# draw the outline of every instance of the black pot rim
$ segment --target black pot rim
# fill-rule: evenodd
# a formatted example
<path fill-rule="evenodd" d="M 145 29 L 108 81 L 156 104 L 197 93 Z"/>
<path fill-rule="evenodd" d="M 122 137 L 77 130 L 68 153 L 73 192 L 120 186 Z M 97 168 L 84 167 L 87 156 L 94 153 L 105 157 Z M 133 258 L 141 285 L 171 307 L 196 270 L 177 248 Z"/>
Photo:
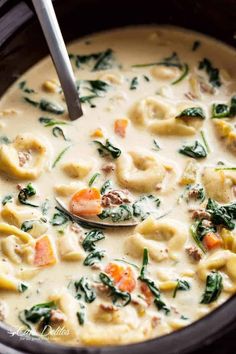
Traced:
<path fill-rule="evenodd" d="M 219 338 L 229 330 L 232 324 L 236 322 L 236 295 L 234 295 L 222 305 L 201 319 L 184 328 L 166 335 L 142 342 L 132 344 L 117 346 L 96 347 L 72 346 L 61 344 L 57 344 L 41 340 L 31 338 L 27 336 L 23 337 L 15 333 L 15 329 L 3 323 L 0 323 L 0 342 L 10 348 L 27 353 L 54 354 L 120 354 L 122 351 L 122 354 L 151 354 L 166 354 L 184 354 L 199 347 L 199 344 L 204 345 L 210 344 L 214 340 Z M 4 43 L 12 37 L 22 26 L 27 24 L 32 17 L 33 13 L 25 4 L 22 0 L 20 3 L 14 3 L 10 11 L 18 11 L 19 8 L 23 16 L 15 26 L 15 30 L 7 34 L 4 38 Z M 9 11 L 8 20 L 11 12 Z"/>

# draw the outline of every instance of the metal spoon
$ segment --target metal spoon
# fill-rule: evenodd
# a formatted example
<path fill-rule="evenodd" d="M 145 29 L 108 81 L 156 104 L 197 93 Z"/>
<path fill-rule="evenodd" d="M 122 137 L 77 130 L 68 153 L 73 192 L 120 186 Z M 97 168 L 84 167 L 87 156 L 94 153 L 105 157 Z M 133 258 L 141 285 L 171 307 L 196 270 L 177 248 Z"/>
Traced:
<path fill-rule="evenodd" d="M 61 211 L 65 214 L 73 221 L 77 223 L 86 225 L 94 227 L 104 228 L 108 228 L 127 227 L 133 227 L 137 225 L 138 223 L 139 222 L 135 220 L 131 222 L 123 223 L 106 223 L 98 221 L 92 221 L 82 217 L 76 215 L 69 212 L 62 202 L 57 198 L 55 198 L 56 201 L 60 208 L 56 208 Z"/>
<path fill-rule="evenodd" d="M 56 69 L 61 85 L 65 98 L 68 109 L 69 116 L 71 120 L 75 120 L 82 116 L 83 114 L 79 98 L 79 94 L 76 85 L 75 79 L 72 68 L 61 32 L 59 26 L 53 6 L 51 0 L 32 0 L 34 7 L 43 31 Z"/>

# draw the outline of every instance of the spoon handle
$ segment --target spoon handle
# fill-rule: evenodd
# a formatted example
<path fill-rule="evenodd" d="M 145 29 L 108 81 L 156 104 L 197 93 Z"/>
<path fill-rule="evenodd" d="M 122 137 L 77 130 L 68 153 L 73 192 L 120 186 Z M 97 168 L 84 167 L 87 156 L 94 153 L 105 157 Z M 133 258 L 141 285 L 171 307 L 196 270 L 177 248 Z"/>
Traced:
<path fill-rule="evenodd" d="M 67 51 L 59 26 L 53 6 L 51 0 L 32 0 L 34 7 L 49 47 L 54 64 L 63 90 L 68 109 L 70 119 L 74 120 L 82 116 L 83 113 L 81 107 L 78 90 L 77 89 L 75 79 L 70 61 L 68 55 Z"/>

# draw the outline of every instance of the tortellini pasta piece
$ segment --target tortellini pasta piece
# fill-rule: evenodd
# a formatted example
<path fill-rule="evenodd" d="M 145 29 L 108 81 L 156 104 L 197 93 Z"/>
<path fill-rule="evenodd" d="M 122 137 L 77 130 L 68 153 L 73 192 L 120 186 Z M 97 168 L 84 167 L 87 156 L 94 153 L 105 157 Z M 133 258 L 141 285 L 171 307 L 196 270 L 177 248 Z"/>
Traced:
<path fill-rule="evenodd" d="M 156 186 L 162 182 L 165 176 L 166 172 L 164 165 L 159 161 L 158 161 L 156 157 L 150 153 L 141 151 L 132 151 L 128 153 L 123 153 L 117 160 L 117 165 L 116 172 L 119 183 L 126 188 L 141 192 L 148 192 L 153 190 Z"/>
<path fill-rule="evenodd" d="M 35 242 L 31 235 L 29 233 L 25 232 L 14 226 L 6 223 L 1 222 L 0 225 L 0 236 L 4 236 L 14 235 L 18 237 L 22 242 L 33 245 L 35 244 Z"/>
<path fill-rule="evenodd" d="M 77 162 L 67 162 L 63 164 L 63 169 L 64 171 L 69 177 L 74 178 L 79 178 L 81 179 L 88 175 L 92 168 L 92 163 L 88 161 L 83 161 L 81 160 Z"/>
<path fill-rule="evenodd" d="M 130 119 L 138 125 L 146 127 L 153 133 L 161 135 L 172 135 L 183 136 L 194 135 L 202 124 L 202 121 L 199 119 L 188 117 L 188 119 L 182 118 L 176 118 L 177 114 L 175 108 L 171 106 L 171 105 L 158 98 L 151 96 L 141 100 L 137 103 L 133 107 L 130 112 Z"/>
<path fill-rule="evenodd" d="M 66 261 L 79 261 L 85 258 L 85 253 L 79 244 L 79 242 L 78 238 L 75 233 L 66 231 L 64 235 L 59 237 L 58 240 L 58 245 L 61 258 Z"/>
<path fill-rule="evenodd" d="M 54 189 L 57 194 L 62 197 L 65 197 L 73 195 L 75 192 L 81 189 L 85 188 L 86 185 L 82 183 L 78 182 L 71 182 L 73 183 L 65 184 L 61 184 L 55 185 Z"/>
<path fill-rule="evenodd" d="M 9 262 L 5 262 L 1 261 L 0 264 L 0 289 L 4 290 L 13 291 L 20 291 L 20 289 L 21 281 L 15 277 L 14 270 L 14 269 Z"/>
<path fill-rule="evenodd" d="M 233 127 L 233 125 L 226 121 L 217 119 L 214 119 L 214 124 L 217 132 L 219 136 L 225 143 L 229 150 L 231 150 L 235 155 L 236 151 L 236 132 Z"/>
<path fill-rule="evenodd" d="M 202 180 L 205 187 L 206 192 L 209 197 L 219 202 L 226 203 L 233 201 L 235 197 L 233 188 L 236 184 L 236 171 L 224 170 L 218 170 L 214 168 L 209 167 L 204 169 L 202 176 Z"/>
<path fill-rule="evenodd" d="M 196 181 L 197 176 L 198 164 L 194 159 L 189 159 L 187 162 L 180 180 L 179 183 L 181 185 L 185 186 L 190 184 L 194 184 Z"/>
<path fill-rule="evenodd" d="M 173 80 L 177 78 L 180 74 L 180 70 L 176 67 L 169 67 L 162 65 L 156 65 L 151 69 L 151 73 L 153 77 L 159 80 Z"/>
<path fill-rule="evenodd" d="M 46 223 L 41 220 L 40 219 L 42 215 L 37 211 L 27 207 L 19 206 L 15 205 L 12 203 L 7 203 L 3 208 L 1 214 L 2 217 L 6 222 L 19 228 L 21 228 L 22 224 L 26 221 L 30 222 L 31 224 L 31 229 L 27 232 L 30 234 L 34 237 L 38 237 L 42 235 L 47 231 L 48 227 Z"/>
<path fill-rule="evenodd" d="M 19 238 L 13 235 L 11 235 L 5 238 L 6 239 L 1 240 L 1 249 L 4 255 L 6 255 L 10 261 L 11 260 L 14 263 L 18 264 L 21 263 L 21 258 L 19 254 L 20 246 Z"/>
<path fill-rule="evenodd" d="M 99 80 L 101 80 L 107 82 L 109 84 L 113 84 L 118 85 L 122 84 L 122 83 L 124 80 L 123 75 L 119 74 L 121 73 L 117 73 L 107 72 L 109 73 L 104 73 L 99 76 Z"/>
<path fill-rule="evenodd" d="M 164 220 L 166 221 L 158 221 L 151 217 L 149 217 L 135 228 L 134 234 L 128 237 L 126 243 L 126 248 L 129 254 L 134 257 L 141 257 L 143 253 L 143 249 L 147 248 L 149 252 L 151 258 L 157 261 L 161 261 L 169 257 L 175 260 L 179 259 L 182 250 L 187 238 L 187 231 L 184 225 L 175 220 L 169 219 Z"/>
<path fill-rule="evenodd" d="M 224 268 L 225 271 L 234 283 L 235 286 L 236 282 L 236 254 L 235 254 L 228 250 L 222 250 L 214 253 L 208 257 L 204 259 L 199 263 L 197 271 L 198 275 L 201 280 L 205 281 L 206 278 L 210 271 L 214 270 L 218 270 Z"/>
<path fill-rule="evenodd" d="M 46 150 L 46 145 L 33 135 L 29 133 L 25 133 L 17 136 L 12 144 L 6 145 L 0 145 L 0 170 L 5 173 L 10 177 L 24 180 L 25 179 L 35 179 L 39 176 L 43 169 L 45 163 L 47 148 Z M 20 160 L 19 153 L 27 153 L 29 157 L 29 161 L 22 165 Z"/>

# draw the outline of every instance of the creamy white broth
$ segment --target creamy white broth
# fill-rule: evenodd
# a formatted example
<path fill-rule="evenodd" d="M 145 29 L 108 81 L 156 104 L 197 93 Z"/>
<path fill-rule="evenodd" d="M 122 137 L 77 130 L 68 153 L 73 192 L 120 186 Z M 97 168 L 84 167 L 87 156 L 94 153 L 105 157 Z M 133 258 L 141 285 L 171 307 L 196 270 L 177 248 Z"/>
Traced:
<path fill-rule="evenodd" d="M 185 199 L 187 183 L 180 183 L 187 162 L 190 158 L 177 151 L 185 144 L 190 145 L 197 140 L 204 146 L 200 131 L 203 131 L 210 150 L 206 158 L 192 160 L 198 163 L 198 174 L 194 185 L 198 183 L 204 187 L 202 176 L 204 167 L 215 166 L 222 160 L 227 167 L 235 167 L 235 152 L 225 136 L 221 140 L 214 126 L 216 120 L 211 119 L 212 103 L 229 103 L 236 89 L 235 68 L 235 51 L 221 43 L 198 34 L 174 28 L 153 26 L 121 29 L 89 36 L 71 44 L 68 49 L 69 53 L 82 55 L 100 52 L 110 47 L 113 51 L 112 67 L 106 70 L 92 71 L 93 60 L 78 69 L 72 57 L 76 78 L 80 80 L 103 80 L 111 86 L 103 95 L 92 100 L 93 108 L 87 103 L 83 104 L 83 117 L 73 122 L 69 121 L 62 92 L 46 92 L 44 82 L 57 79 L 51 60 L 46 58 L 28 71 L 8 90 L 1 100 L 0 136 L 7 136 L 12 142 L 18 134 L 30 133 L 46 146 L 47 154 L 39 178 L 33 179 L 12 178 L 11 173 L 1 172 L 1 198 L 12 194 L 14 204 L 33 211 L 41 209 L 22 205 L 17 200 L 19 189 L 31 182 L 37 192 L 35 196 L 27 200 L 40 206 L 47 198 L 51 206 L 46 217 L 48 230 L 44 233 L 51 236 L 57 263 L 46 267 L 37 267 L 32 260 L 14 264 L 2 249 L 1 259 L 12 266 L 12 276 L 29 287 L 23 292 L 5 290 L 0 280 L 1 297 L 4 307 L 4 322 L 23 330 L 24 326 L 18 317 L 19 313 L 35 305 L 53 300 L 64 317 L 59 326 L 57 335 L 52 331 L 42 337 L 53 341 L 93 345 L 123 344 L 155 337 L 183 327 L 198 319 L 225 301 L 235 290 L 235 249 L 224 240 L 220 246 L 203 254 L 194 241 L 189 230 L 193 221 L 191 208 L 205 209 L 208 197 L 212 197 L 212 187 L 209 194 L 205 187 L 206 198 L 204 202 L 186 203 Z M 153 216 L 167 215 L 157 222 L 168 224 L 172 221 L 176 228 L 180 222 L 186 233 L 186 239 L 178 250 L 178 257 L 170 257 L 158 261 L 151 253 L 155 244 L 162 244 L 171 253 L 166 240 L 151 240 L 149 253 L 148 275 L 160 290 L 162 300 L 170 310 L 168 314 L 156 307 L 152 299 L 150 305 L 140 289 L 143 282 L 137 279 L 142 265 L 142 255 L 134 256 L 134 252 L 127 244 L 127 239 L 138 232 L 133 228 L 104 230 L 105 239 L 96 242 L 96 250 L 105 250 L 105 257 L 98 263 L 99 269 L 83 265 L 84 258 L 89 254 L 81 245 L 86 229 L 80 229 L 78 234 L 74 233 L 82 255 L 81 260 L 73 261 L 63 260 L 58 244 L 58 239 L 67 233 L 71 233 L 70 225 L 53 226 L 50 222 L 55 211 L 55 198 L 58 194 L 54 186 L 79 183 L 77 189 L 87 188 L 93 174 L 100 173 L 92 187 L 100 188 L 106 180 L 111 179 L 115 190 L 126 190 L 117 177 L 117 168 L 108 175 L 101 170 L 104 164 L 112 162 L 116 165 L 118 161 L 99 156 L 94 140 L 104 142 L 107 137 L 121 152 L 121 156 L 130 151 L 142 151 L 154 157 L 165 169 L 164 183 L 148 192 L 128 188 L 134 202 L 141 196 L 151 194 L 162 201 Z M 201 107 L 206 115 L 201 127 L 192 135 L 156 134 L 145 125 L 139 126 L 132 117 L 132 109 L 142 100 L 150 96 L 174 108 L 174 117 L 188 107 Z M 134 302 L 119 308 L 109 308 L 113 299 L 106 293 L 101 293 L 96 287 L 100 274 L 110 262 L 131 268 L 136 282 L 136 287 L 131 293 Z M 219 258 L 227 258 L 223 265 L 209 265 L 208 274 L 216 269 L 223 278 L 223 289 L 219 297 L 208 304 L 200 304 L 207 282 L 199 277 L 199 266 L 215 255 Z M 182 71 L 178 71 L 176 77 L 168 79 L 155 78 L 155 69 L 161 66 L 132 67 L 136 64 L 158 62 L 171 55 L 177 53 L 181 63 L 189 64 L 189 73 L 184 79 L 175 85 L 170 84 L 181 75 Z M 198 69 L 199 62 L 207 57 L 215 68 L 219 68 L 222 85 L 210 93 L 202 91 L 199 98 L 186 96 L 191 90 L 190 75 L 201 75 L 208 87 L 213 88 L 205 71 Z M 90 303 L 74 299 L 73 282 L 83 277 L 87 276 L 94 288 L 96 299 Z M 65 114 L 59 115 L 45 112 L 23 100 L 23 96 L 39 103 L 41 98 L 57 103 L 65 109 Z M 82 161 L 91 167 L 87 175 L 82 178 L 71 178 L 63 169 L 64 163 Z M 46 127 L 38 121 L 40 117 L 47 117 L 68 123 L 60 126 L 68 140 L 53 136 L 51 126 Z M 125 138 L 114 133 L 114 121 L 123 118 L 128 120 Z M 191 288 L 176 293 L 173 297 L 177 279 L 186 280 Z M 76 316 L 81 302 L 86 306 L 84 324 L 80 325 Z M 192 246 L 202 256 L 201 260 L 194 261 L 185 250 Z M 30 269 L 35 273 L 30 279 L 23 279 L 21 271 Z M 91 136 L 96 129 L 101 129 L 104 136 L 98 139 Z M 135 76 L 139 79 L 136 89 L 130 90 L 131 82 Z M 121 258 L 138 266 L 139 270 L 131 265 L 113 260 Z M 73 193 L 66 197 L 58 196 L 68 206 Z M 68 149 L 53 168 L 54 161 L 67 146 Z M 228 124 L 235 124 L 235 118 L 217 120 Z M 195 40 L 200 41 L 200 46 L 193 52 L 192 47 Z M 232 198 L 220 204 L 235 203 L 235 194 Z M 25 87 L 32 88 L 36 93 L 23 92 Z M 20 89 L 18 84 L 26 80 L 24 89 Z M 108 74 L 113 75 L 114 82 L 108 81 Z M 236 184 L 234 179 L 231 186 L 234 193 Z M 161 148 L 155 149 L 154 138 Z M 0 221 L 6 222 L 3 213 Z M 228 258 L 233 259 L 228 268 Z M 82 95 L 92 94 L 83 90 Z M 217 229 L 220 239 L 222 230 Z M 109 307 L 105 309 L 100 304 L 104 304 Z M 216 179 L 215 190 L 219 186 Z M 236 171 L 229 171 L 233 176 Z M 231 237 L 236 237 L 233 230 Z M 234 141 L 233 132 L 230 139 Z M 63 301 L 69 306 L 62 305 Z"/>

